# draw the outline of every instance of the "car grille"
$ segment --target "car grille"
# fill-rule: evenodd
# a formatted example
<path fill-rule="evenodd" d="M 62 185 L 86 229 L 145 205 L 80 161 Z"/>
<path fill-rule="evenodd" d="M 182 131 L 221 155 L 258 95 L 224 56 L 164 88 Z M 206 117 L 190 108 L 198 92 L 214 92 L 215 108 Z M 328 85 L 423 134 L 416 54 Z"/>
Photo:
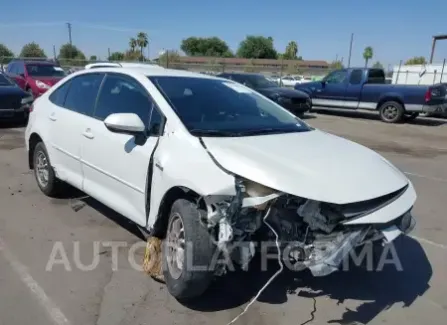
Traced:
<path fill-rule="evenodd" d="M 380 197 L 365 201 L 358 202 L 339 205 L 331 204 L 331 205 L 344 215 L 346 219 L 351 220 L 355 218 L 359 218 L 369 214 L 389 204 L 401 196 L 407 189 L 408 185 L 396 191 L 386 195 Z"/>
<path fill-rule="evenodd" d="M 21 107 L 21 97 L 16 95 L 2 95 L 4 96 L 0 96 L 0 109 L 17 109 Z"/>

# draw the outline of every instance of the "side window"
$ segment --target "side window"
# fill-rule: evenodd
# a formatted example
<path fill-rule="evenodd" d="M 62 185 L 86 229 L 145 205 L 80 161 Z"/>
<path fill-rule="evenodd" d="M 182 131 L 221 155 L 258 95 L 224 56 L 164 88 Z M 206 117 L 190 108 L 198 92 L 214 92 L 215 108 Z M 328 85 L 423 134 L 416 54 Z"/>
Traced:
<path fill-rule="evenodd" d="M 346 82 L 347 80 L 347 71 L 345 70 L 339 70 L 331 73 L 325 78 L 324 79 L 325 82 L 329 84 L 342 84 Z"/>
<path fill-rule="evenodd" d="M 49 96 L 49 100 L 54 104 L 61 107 L 64 107 L 65 101 L 69 88 L 70 88 L 71 80 L 69 80 L 69 81 L 65 83 L 57 89 Z"/>
<path fill-rule="evenodd" d="M 15 67 L 16 67 L 16 63 L 10 63 L 7 68 L 7 73 L 12 74 L 16 74 Z"/>
<path fill-rule="evenodd" d="M 25 73 L 24 69 L 24 65 L 21 61 L 20 63 L 17 63 L 16 66 L 16 74 L 19 75 L 23 74 Z"/>
<path fill-rule="evenodd" d="M 132 78 L 117 74 L 108 74 L 104 82 L 99 95 L 94 115 L 98 119 L 103 120 L 112 113 L 134 113 L 138 115 L 148 128 L 153 103 L 147 92 L 137 81 Z"/>
<path fill-rule="evenodd" d="M 357 85 L 361 83 L 362 79 L 363 70 L 358 69 L 351 71 L 351 75 L 350 78 L 349 83 L 353 85 Z"/>
<path fill-rule="evenodd" d="M 100 73 L 80 75 L 72 79 L 71 80 L 71 84 L 69 88 L 68 93 L 66 96 L 64 107 L 71 110 L 75 111 L 79 113 L 91 116 L 93 113 L 94 108 L 99 89 L 103 78 L 104 78 L 104 74 Z"/>

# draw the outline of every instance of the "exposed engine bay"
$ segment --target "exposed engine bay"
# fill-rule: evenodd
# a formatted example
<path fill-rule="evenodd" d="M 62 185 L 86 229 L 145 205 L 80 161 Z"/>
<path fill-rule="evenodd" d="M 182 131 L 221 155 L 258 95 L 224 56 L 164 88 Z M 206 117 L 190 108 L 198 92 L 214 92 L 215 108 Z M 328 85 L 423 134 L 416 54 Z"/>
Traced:
<path fill-rule="evenodd" d="M 347 220 L 346 215 L 336 205 L 292 196 L 274 191 L 261 185 L 246 180 L 236 179 L 236 196 L 212 196 L 204 198 L 208 209 L 208 217 L 207 224 L 210 230 L 215 232 L 216 244 L 220 251 L 245 269 L 259 248 L 259 237 L 263 243 L 275 241 L 275 234 L 264 226 L 264 218 L 278 235 L 282 253 L 282 259 L 296 270 L 309 268 L 314 276 L 325 276 L 337 270 L 342 260 L 352 249 L 369 241 L 387 241 L 379 229 L 373 225 L 346 226 L 342 223 Z M 399 233 L 408 233 L 414 226 L 414 221 L 409 210 L 404 216 L 394 219 Z M 222 264 L 216 271 L 217 276 L 226 272 L 226 265 Z"/>

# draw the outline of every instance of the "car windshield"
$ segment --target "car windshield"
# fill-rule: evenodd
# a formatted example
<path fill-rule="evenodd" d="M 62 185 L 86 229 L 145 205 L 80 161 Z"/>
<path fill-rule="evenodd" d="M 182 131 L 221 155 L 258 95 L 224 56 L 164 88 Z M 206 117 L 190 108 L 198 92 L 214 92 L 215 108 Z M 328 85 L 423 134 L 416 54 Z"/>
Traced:
<path fill-rule="evenodd" d="M 256 88 L 268 88 L 277 87 L 279 86 L 275 83 L 269 80 L 265 77 L 261 75 L 252 75 L 247 78 L 253 85 Z"/>
<path fill-rule="evenodd" d="M 54 65 L 46 64 L 27 64 L 26 67 L 27 71 L 30 76 L 37 77 L 61 77 L 65 76 L 65 74 L 64 70 L 60 67 Z"/>
<path fill-rule="evenodd" d="M 15 84 L 8 78 L 5 75 L 1 74 L 0 75 L 0 86 L 10 86 Z"/>
<path fill-rule="evenodd" d="M 190 133 L 196 136 L 220 136 L 224 137 L 299 132 L 314 130 L 302 121 L 285 110 L 278 105 L 246 87 L 235 82 L 222 80 L 196 77 L 164 76 L 154 76 L 149 78 L 170 104 Z"/>

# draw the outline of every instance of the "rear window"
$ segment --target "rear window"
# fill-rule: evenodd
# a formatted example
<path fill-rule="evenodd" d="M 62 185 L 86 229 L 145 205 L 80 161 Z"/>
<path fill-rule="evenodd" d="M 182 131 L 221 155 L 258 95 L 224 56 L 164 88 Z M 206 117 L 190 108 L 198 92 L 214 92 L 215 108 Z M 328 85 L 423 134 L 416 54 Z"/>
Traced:
<path fill-rule="evenodd" d="M 60 67 L 55 65 L 47 64 L 34 64 L 30 63 L 32 64 L 26 64 L 26 69 L 28 73 L 28 75 L 35 77 L 61 77 L 65 76 L 65 74 L 64 70 Z"/>
<path fill-rule="evenodd" d="M 378 83 L 382 84 L 385 83 L 385 74 L 383 70 L 381 69 L 370 69 L 368 72 L 368 83 Z"/>

